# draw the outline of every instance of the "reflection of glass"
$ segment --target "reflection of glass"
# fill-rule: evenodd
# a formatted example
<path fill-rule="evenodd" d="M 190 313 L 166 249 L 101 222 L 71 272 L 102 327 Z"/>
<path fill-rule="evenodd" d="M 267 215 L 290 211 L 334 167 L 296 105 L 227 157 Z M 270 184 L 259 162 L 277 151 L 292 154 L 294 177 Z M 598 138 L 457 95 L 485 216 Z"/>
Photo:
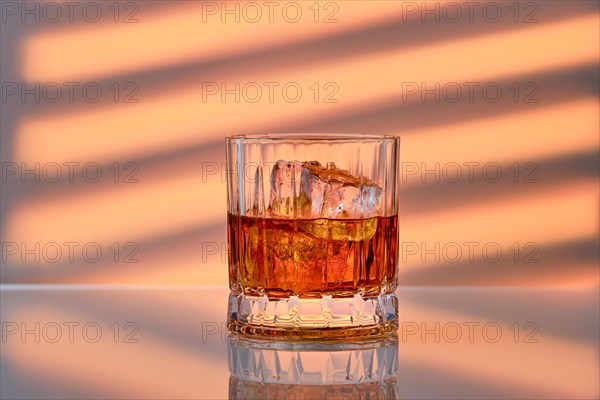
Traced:
<path fill-rule="evenodd" d="M 396 376 L 398 366 L 398 340 L 397 336 L 377 340 L 346 343 L 326 342 L 285 342 L 278 340 L 253 339 L 230 334 L 227 339 L 228 343 L 228 361 L 230 373 L 229 392 L 229 399 L 342 399 L 349 398 L 372 399 L 398 399 Z"/>
<path fill-rule="evenodd" d="M 226 140 L 227 158 L 229 279 L 231 292 L 228 311 L 228 326 L 233 330 L 256 335 L 314 338 L 380 335 L 397 331 L 397 300 L 394 294 L 397 276 L 399 138 L 391 136 L 359 135 L 291 135 L 233 136 Z"/>

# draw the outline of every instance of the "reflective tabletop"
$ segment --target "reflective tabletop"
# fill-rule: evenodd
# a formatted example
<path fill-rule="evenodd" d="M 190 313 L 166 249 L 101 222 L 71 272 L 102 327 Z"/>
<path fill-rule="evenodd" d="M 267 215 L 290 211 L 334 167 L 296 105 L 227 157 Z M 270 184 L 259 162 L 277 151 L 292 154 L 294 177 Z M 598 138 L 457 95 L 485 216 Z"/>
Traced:
<path fill-rule="evenodd" d="M 558 399 L 595 398 L 599 396 L 599 292 L 597 288 L 562 289 L 403 287 L 397 291 L 400 307 L 400 328 L 396 337 L 360 342 L 298 342 L 251 339 L 228 334 L 225 325 L 228 289 L 220 286 L 131 286 L 3 285 L 1 292 L 2 342 L 1 363 L 1 397 L 8 399 L 47 398 L 76 399 L 118 399 L 333 398 L 484 399 Z"/>

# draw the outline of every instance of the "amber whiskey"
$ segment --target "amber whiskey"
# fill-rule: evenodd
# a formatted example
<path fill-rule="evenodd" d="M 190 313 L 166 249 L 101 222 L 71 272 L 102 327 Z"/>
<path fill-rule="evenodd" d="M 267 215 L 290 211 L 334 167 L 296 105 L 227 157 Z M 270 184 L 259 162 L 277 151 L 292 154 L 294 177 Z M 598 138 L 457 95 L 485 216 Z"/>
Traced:
<path fill-rule="evenodd" d="M 229 267 L 230 287 L 233 292 L 249 295 L 266 295 L 271 298 L 280 298 L 294 296 L 301 298 L 319 298 L 325 295 L 336 297 L 351 297 L 357 294 L 368 297 L 392 293 L 396 286 L 397 216 L 362 219 L 278 219 L 228 215 Z"/>

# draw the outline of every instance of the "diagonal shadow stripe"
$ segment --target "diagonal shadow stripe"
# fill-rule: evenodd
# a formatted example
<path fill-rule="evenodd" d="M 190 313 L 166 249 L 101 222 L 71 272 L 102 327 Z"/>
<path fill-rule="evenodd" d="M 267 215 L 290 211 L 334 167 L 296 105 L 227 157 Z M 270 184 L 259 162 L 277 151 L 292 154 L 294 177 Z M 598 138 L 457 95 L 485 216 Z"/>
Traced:
<path fill-rule="evenodd" d="M 101 270 L 105 275 L 114 272 L 116 278 L 126 268 L 139 268 L 143 266 L 144 259 L 149 260 L 163 252 L 167 254 L 176 254 L 180 257 L 196 260 L 199 268 L 202 268 L 203 252 L 213 251 L 213 248 L 203 248 L 202 245 L 208 243 L 216 243 L 220 246 L 226 242 L 225 214 L 223 214 L 223 222 L 215 225 L 205 225 L 173 232 L 165 232 L 160 235 L 141 242 L 135 242 L 139 247 L 139 252 L 132 253 L 130 247 L 126 253 L 132 255 L 132 259 L 138 259 L 139 263 L 113 263 L 109 248 L 102 249 L 109 255 L 102 258 L 102 262 L 94 263 L 85 260 L 79 253 L 75 251 L 73 263 L 66 257 L 61 257 L 61 262 L 54 263 L 45 268 L 41 268 L 32 262 L 15 264 L 3 263 L 0 273 L 2 283 L 29 283 L 34 282 L 39 284 L 50 283 L 71 282 L 79 277 L 83 280 Z M 184 252 L 174 252 L 180 246 L 187 250 Z M 142 270 L 148 272 L 148 268 Z M 168 265 L 163 267 L 168 269 Z"/>
<path fill-rule="evenodd" d="M 599 313 L 598 288 L 568 290 L 560 289 L 546 289 L 498 287 L 500 288 L 478 287 L 457 289 L 449 287 L 423 288 L 414 289 L 407 287 L 400 287 L 397 292 L 400 303 L 407 302 L 438 310 L 442 310 L 463 315 L 467 318 L 483 319 L 511 324 L 515 322 L 523 324 L 529 321 L 538 323 L 541 335 L 553 335 L 577 343 L 581 343 L 598 348 L 598 334 L 600 330 L 599 320 L 590 317 Z M 573 245 L 581 247 L 586 244 Z"/>
<path fill-rule="evenodd" d="M 519 112 L 562 103 L 575 99 L 590 96 L 598 97 L 600 81 L 596 64 L 574 66 L 566 69 L 539 72 L 483 82 L 477 82 L 481 87 L 489 83 L 500 86 L 502 94 L 496 102 L 476 91 L 472 102 L 465 90 L 458 101 L 454 102 L 449 101 L 450 97 L 438 96 L 439 102 L 432 94 L 423 98 L 419 95 L 402 98 L 402 82 L 398 82 L 398 97 L 381 100 L 378 104 L 365 105 L 359 110 L 349 110 L 344 114 L 287 127 L 286 132 L 308 132 L 312 131 L 325 132 L 331 131 L 340 132 L 407 132 L 418 128 L 431 127 Z M 509 88 L 516 83 L 523 85 L 530 83 L 537 85 L 538 92 L 528 99 L 536 102 L 526 103 L 525 97 L 518 97 L 519 101 L 515 101 L 515 93 Z M 422 84 L 419 82 L 405 82 L 405 84 Z M 535 86 L 530 86 L 530 94 L 534 92 Z M 434 88 L 433 81 L 428 88 Z M 447 82 L 440 82 L 440 86 Z"/>
<path fill-rule="evenodd" d="M 440 172 L 440 183 L 435 183 L 432 174 L 428 176 L 429 182 L 408 186 L 401 185 L 400 194 L 402 213 L 411 215 L 424 214 L 442 209 L 447 209 L 503 199 L 513 198 L 527 193 L 536 192 L 571 183 L 576 180 L 587 179 L 585 180 L 597 179 L 600 175 L 598 167 L 600 160 L 598 149 L 543 159 L 533 159 L 517 162 L 517 168 L 514 163 L 500 166 L 505 176 L 497 182 L 486 181 L 483 174 L 473 174 L 472 181 L 465 175 L 456 183 L 445 180 Z M 528 165 L 528 172 L 524 173 L 524 165 Z M 519 176 L 515 173 L 518 168 Z M 431 164 L 427 168 L 432 169 Z"/>
<path fill-rule="evenodd" d="M 425 256 L 421 254 L 411 255 L 405 254 L 405 249 L 411 246 L 407 243 L 402 243 L 402 249 L 400 257 L 400 274 L 399 283 L 404 286 L 417 285 L 436 286 L 440 285 L 455 286 L 476 286 L 492 282 L 501 283 L 520 282 L 524 276 L 536 277 L 536 273 L 542 266 L 545 274 L 564 272 L 564 268 L 568 265 L 568 271 L 574 273 L 581 269 L 589 270 L 589 263 L 598 261 L 600 246 L 597 236 L 558 243 L 538 244 L 538 249 L 531 248 L 523 251 L 518 255 L 516 263 L 514 250 L 503 249 L 507 254 L 496 261 L 478 256 L 471 261 L 467 255 L 461 257 L 455 262 L 451 262 L 453 255 L 446 258 L 442 256 L 438 257 L 438 261 L 433 261 L 434 255 Z M 402 273 L 402 263 L 421 258 L 423 269 Z M 442 247 L 446 243 L 439 243 Z M 433 247 L 433 243 L 427 245 Z"/>
<path fill-rule="evenodd" d="M 373 53 L 394 49 L 407 49 L 497 32 L 513 30 L 523 30 L 541 23 L 546 24 L 592 14 L 598 11 L 599 5 L 590 1 L 545 1 L 539 7 L 539 12 L 536 16 L 539 22 L 530 24 L 520 22 L 515 24 L 511 2 L 495 2 L 503 15 L 512 17 L 501 18 L 497 23 L 482 22 L 474 23 L 465 17 L 454 23 L 444 18 L 432 26 L 432 20 L 423 22 L 420 15 L 412 16 L 325 37 L 301 41 L 300 43 L 288 43 L 272 48 L 256 51 L 252 50 L 224 57 L 155 68 L 113 76 L 103 79 L 89 79 L 98 83 L 103 87 L 108 87 L 115 82 L 136 82 L 143 91 L 144 97 L 148 98 L 165 90 L 189 87 L 191 81 L 202 80 L 207 76 L 217 75 L 225 77 L 256 71 L 264 71 L 266 66 L 273 71 L 287 67 L 300 65 L 310 68 L 318 63 L 333 61 L 345 62 L 347 58 L 358 56 L 367 57 Z M 106 96 L 96 104 L 74 103 L 31 103 L 24 105 L 27 114 L 71 112 L 80 108 L 92 108 L 104 103 L 109 104 L 113 101 L 111 96 Z"/>
<path fill-rule="evenodd" d="M 398 98 L 365 107 L 363 111 L 349 110 L 344 115 L 329 117 L 299 125 L 275 127 L 274 131 L 287 132 L 354 132 L 361 131 L 367 133 L 395 132 L 399 133 L 422 127 L 431 127 L 460 122 L 487 118 L 498 115 L 504 115 L 553 106 L 587 96 L 599 96 L 600 79 L 597 73 L 596 65 L 583 65 L 565 69 L 539 72 L 532 74 L 514 76 L 495 82 L 506 90 L 515 82 L 533 82 L 539 86 L 538 103 L 514 102 L 514 92 L 507 93 L 496 103 L 481 101 L 473 103 L 464 95 L 462 101 L 454 103 L 442 102 L 438 103 L 430 96 L 423 103 L 419 99 L 403 102 Z M 191 143 L 174 151 L 151 153 L 139 158 L 113 161 L 135 162 L 143 172 L 157 167 L 167 172 L 170 165 L 175 166 L 178 172 L 195 170 L 199 162 L 224 162 L 223 142 L 219 140 L 200 144 Z M 25 183 L 14 187 L 13 196 L 51 196 L 60 192 L 64 194 L 76 192 L 90 186 L 81 180 L 71 183 L 64 180 L 57 183 L 40 182 L 35 184 Z M 109 176 L 112 163 L 101 165 Z M 108 189 L 112 182 L 105 182 Z M 249 134 L 262 132 L 247 131 Z"/>

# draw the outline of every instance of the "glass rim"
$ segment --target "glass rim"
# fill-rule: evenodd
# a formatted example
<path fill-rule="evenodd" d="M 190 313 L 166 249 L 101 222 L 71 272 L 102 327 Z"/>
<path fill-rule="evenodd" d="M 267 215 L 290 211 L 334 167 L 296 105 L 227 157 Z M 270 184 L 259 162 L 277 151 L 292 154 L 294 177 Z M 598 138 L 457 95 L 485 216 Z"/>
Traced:
<path fill-rule="evenodd" d="M 269 142 L 273 143 L 280 142 L 304 142 L 308 143 L 321 142 L 330 142 L 337 143 L 342 142 L 346 143 L 370 141 L 378 141 L 389 140 L 400 141 L 400 136 L 389 134 L 343 133 L 266 133 L 262 134 L 241 134 L 229 135 L 225 139 L 227 143 L 239 140 L 249 143 L 259 143 Z"/>

